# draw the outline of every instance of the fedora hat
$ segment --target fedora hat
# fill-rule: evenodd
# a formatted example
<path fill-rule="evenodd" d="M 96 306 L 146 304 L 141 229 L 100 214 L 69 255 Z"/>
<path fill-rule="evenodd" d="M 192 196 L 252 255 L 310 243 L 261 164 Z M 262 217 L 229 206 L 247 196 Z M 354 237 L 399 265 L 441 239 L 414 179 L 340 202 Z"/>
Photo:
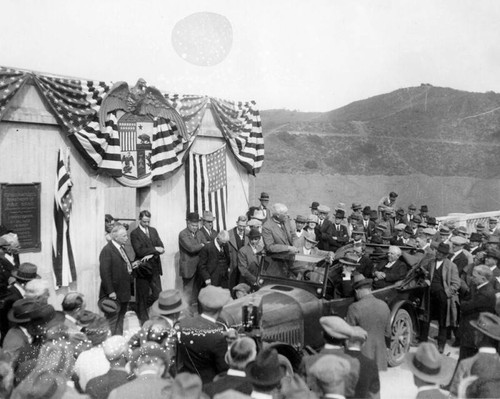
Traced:
<path fill-rule="evenodd" d="M 102 297 L 98 302 L 98 308 L 105 314 L 109 316 L 112 316 L 117 314 L 120 310 L 120 304 L 118 301 L 108 297 Z"/>
<path fill-rule="evenodd" d="M 339 262 L 343 264 L 351 266 L 355 266 L 359 265 L 358 260 L 358 258 L 360 257 L 353 253 L 346 253 L 343 257 L 339 259 Z"/>
<path fill-rule="evenodd" d="M 278 385 L 284 375 L 283 369 L 280 366 L 278 356 L 278 352 L 273 348 L 265 348 L 258 354 L 255 360 L 248 363 L 245 369 L 246 373 L 246 378 L 253 384 L 259 386 L 265 386 L 263 387 Z"/>
<path fill-rule="evenodd" d="M 259 201 L 260 200 L 268 200 L 270 199 L 270 195 L 268 193 L 264 192 L 263 191 L 260 195 Z"/>
<path fill-rule="evenodd" d="M 486 312 L 481 312 L 476 320 L 471 320 L 469 321 L 472 326 L 484 334 L 500 342 L 500 317 L 492 313 Z"/>
<path fill-rule="evenodd" d="M 426 205 L 421 205 L 420 212 L 428 212 L 428 206 Z"/>
<path fill-rule="evenodd" d="M 362 208 L 362 207 L 361 203 L 352 203 L 351 209 L 356 210 L 361 210 Z"/>
<path fill-rule="evenodd" d="M 436 218 L 434 217 L 429 216 L 427 219 L 427 223 L 428 225 L 437 226 L 438 223 L 437 222 Z"/>
<path fill-rule="evenodd" d="M 450 231 L 449 227 L 446 226 L 442 226 L 439 231 L 441 235 L 449 235 L 450 233 Z"/>
<path fill-rule="evenodd" d="M 362 211 L 362 214 L 365 215 L 370 215 L 371 213 L 371 207 L 369 206 L 365 206 Z"/>
<path fill-rule="evenodd" d="M 314 232 L 312 231 L 306 231 L 304 234 L 304 239 L 312 243 L 317 244 L 318 244 L 318 241 L 316 240 L 316 236 Z"/>
<path fill-rule="evenodd" d="M 258 209 L 256 210 L 255 210 L 252 216 L 253 219 L 256 219 L 262 221 L 266 219 L 265 215 L 264 214 L 263 210 L 259 209 Z"/>
<path fill-rule="evenodd" d="M 310 207 L 310 209 L 315 210 L 317 210 L 319 205 L 319 202 L 313 201 Z"/>
<path fill-rule="evenodd" d="M 365 233 L 363 229 L 359 226 L 356 226 L 352 232 L 351 234 L 353 235 L 357 234 L 358 235 L 365 235 Z"/>
<path fill-rule="evenodd" d="M 309 371 L 310 375 L 316 378 L 322 386 L 326 386 L 332 388 L 344 383 L 346 377 L 350 371 L 351 365 L 348 359 L 332 354 L 328 354 L 320 357 L 317 361 L 312 364 Z"/>
<path fill-rule="evenodd" d="M 372 279 L 366 278 L 363 274 L 357 273 L 353 275 L 352 281 L 352 285 L 353 289 L 358 289 L 364 287 L 372 287 L 373 281 Z"/>
<path fill-rule="evenodd" d="M 486 251 L 486 257 L 490 257 L 496 259 L 500 261 L 500 252 L 499 250 L 494 248 L 491 248 Z"/>
<path fill-rule="evenodd" d="M 257 347 L 255 341 L 251 338 L 244 336 L 243 337 L 236 339 L 230 346 L 226 353 L 225 358 L 226 363 L 231 367 L 243 370 L 249 362 L 255 360 L 257 353 Z"/>
<path fill-rule="evenodd" d="M 299 223 L 307 223 L 307 218 L 305 216 L 301 215 L 297 215 L 295 219 L 296 222 Z"/>
<path fill-rule="evenodd" d="M 455 367 L 455 362 L 452 358 L 440 354 L 435 344 L 427 342 L 422 342 L 415 352 L 410 352 L 405 355 L 405 361 L 408 368 L 415 376 L 426 382 L 447 384 L 451 380 Z"/>
<path fill-rule="evenodd" d="M 189 222 L 198 222 L 200 221 L 200 217 L 198 213 L 196 212 L 189 212 L 186 219 Z"/>
<path fill-rule="evenodd" d="M 319 223 L 319 219 L 317 215 L 312 214 L 307 217 L 307 223 Z"/>
<path fill-rule="evenodd" d="M 257 228 L 251 228 L 248 234 L 248 237 L 251 241 L 251 239 L 260 238 L 262 236 L 260 232 Z"/>
<path fill-rule="evenodd" d="M 35 298 L 23 298 L 15 301 L 12 307 L 9 311 L 7 316 L 9 321 L 16 323 L 24 323 L 29 322 L 32 318 L 33 312 L 36 308 L 40 306 Z"/>
<path fill-rule="evenodd" d="M 202 220 L 210 222 L 215 220 L 215 218 L 212 212 L 208 210 L 204 210 L 203 213 Z"/>
<path fill-rule="evenodd" d="M 471 242 L 481 242 L 481 234 L 480 234 L 476 232 L 472 232 L 469 238 L 470 243 Z"/>
<path fill-rule="evenodd" d="M 448 244 L 441 242 L 440 242 L 437 248 L 437 252 L 438 251 L 444 254 L 449 254 L 450 250 L 450 248 Z"/>
<path fill-rule="evenodd" d="M 156 315 L 168 315 L 179 312 L 186 308 L 186 304 L 182 301 L 182 297 L 180 291 L 176 289 L 168 289 L 160 292 L 158 299 L 153 303 L 152 308 L 152 312 Z"/>
<path fill-rule="evenodd" d="M 343 218 L 345 218 L 345 211 L 342 209 L 337 209 L 335 214 L 335 218 L 345 219 Z"/>
<path fill-rule="evenodd" d="M 26 262 L 21 264 L 20 264 L 19 268 L 12 271 L 12 276 L 19 280 L 25 281 L 29 281 L 34 279 L 38 279 L 42 278 L 37 274 L 37 266 L 31 263 Z"/>

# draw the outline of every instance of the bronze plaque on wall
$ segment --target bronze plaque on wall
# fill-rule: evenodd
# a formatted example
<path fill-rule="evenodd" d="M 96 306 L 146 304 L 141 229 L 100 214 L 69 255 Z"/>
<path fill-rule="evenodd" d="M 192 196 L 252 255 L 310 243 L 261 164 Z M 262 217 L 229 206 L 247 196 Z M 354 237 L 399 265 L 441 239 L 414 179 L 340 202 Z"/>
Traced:
<path fill-rule="evenodd" d="M 21 248 L 20 252 L 36 252 L 41 251 L 40 230 L 40 193 L 41 183 L 21 184 L 10 184 L 4 183 L 0 185 L 0 192 L 1 224 L 17 233 Z"/>

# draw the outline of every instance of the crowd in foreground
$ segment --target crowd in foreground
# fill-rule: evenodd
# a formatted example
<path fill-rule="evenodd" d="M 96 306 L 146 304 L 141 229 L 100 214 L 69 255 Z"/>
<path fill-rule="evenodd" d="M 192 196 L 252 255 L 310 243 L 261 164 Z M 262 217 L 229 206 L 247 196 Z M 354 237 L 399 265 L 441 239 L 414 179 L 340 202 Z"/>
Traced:
<path fill-rule="evenodd" d="M 81 397 L 104 398 L 241 398 L 381 398 L 379 372 L 387 368 L 387 348 L 390 338 L 390 311 L 387 304 L 372 295 L 372 290 L 399 284 L 412 272 L 427 283 L 430 320 L 436 320 L 439 328 L 436 344 L 429 342 L 429 325 L 425 324 L 416 340 L 417 350 L 406 355 L 405 365 L 413 374 L 419 398 L 469 397 L 500 397 L 500 319 L 497 314 L 496 299 L 500 290 L 498 263 L 500 259 L 500 234 L 495 218 L 471 232 L 452 224 L 439 225 L 424 206 L 409 205 L 406 211 L 395 206 L 395 193 L 381 199 L 376 209 L 352 203 L 350 216 L 342 204 L 333 212 L 325 205 L 312 203 L 310 215 L 289 216 L 285 204 L 276 204 L 268 208 L 269 196 L 262 192 L 260 206 L 239 217 L 233 230 L 213 231 L 214 216 L 209 212 L 187 215 L 187 228 L 179 233 L 180 274 L 183 279 L 183 290 L 162 290 L 157 286 L 158 258 L 164 245 L 154 245 L 149 212 L 140 212 L 138 237 L 154 249 L 150 254 L 137 252 L 132 258 L 118 250 L 129 240 L 124 225 L 116 224 L 109 229 L 109 241 L 100 258 L 101 288 L 99 307 L 104 316 L 86 310 L 84 296 L 76 292 L 67 293 L 59 311 L 49 304 L 48 283 L 38 277 L 36 266 L 15 259 L 15 246 L 8 232 L 0 236 L 1 302 L 0 397 L 23 398 Z M 309 270 L 309 263 L 291 263 L 284 257 L 273 259 L 272 254 L 296 254 L 323 256 L 326 262 L 342 264 L 341 272 L 330 276 L 334 287 L 333 296 L 355 295 L 356 301 L 349 307 L 346 317 L 325 316 L 320 319 L 325 344 L 317 353 L 305 355 L 299 365 L 279 352 L 280 348 L 250 335 L 242 335 L 218 321 L 221 309 L 235 298 L 259 289 L 257 275 L 261 255 L 270 255 L 267 273 L 300 280 Z M 129 287 L 131 278 L 148 288 L 138 313 L 130 311 L 130 291 L 120 300 L 119 290 Z M 458 364 L 442 352 L 452 337 L 460 352 Z M 388 250 L 377 257 L 366 255 L 366 243 L 379 244 Z"/>

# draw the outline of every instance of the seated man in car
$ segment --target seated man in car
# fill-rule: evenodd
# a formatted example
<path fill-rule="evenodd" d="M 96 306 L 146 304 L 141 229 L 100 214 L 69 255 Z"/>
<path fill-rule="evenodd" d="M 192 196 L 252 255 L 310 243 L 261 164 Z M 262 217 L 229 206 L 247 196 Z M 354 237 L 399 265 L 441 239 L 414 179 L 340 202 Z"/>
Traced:
<path fill-rule="evenodd" d="M 373 285 L 374 289 L 377 289 L 392 285 L 399 281 L 404 279 L 407 273 L 407 266 L 405 262 L 399 259 L 402 253 L 400 248 L 396 246 L 390 246 L 387 253 L 388 259 L 379 263 L 374 274 Z"/>
<path fill-rule="evenodd" d="M 305 231 L 301 237 L 294 242 L 294 246 L 299 250 L 298 254 L 309 255 L 320 257 L 324 257 L 327 263 L 331 264 L 334 258 L 334 253 L 330 251 L 319 250 L 316 246 L 319 243 L 316 240 L 316 234 L 312 231 Z M 314 271 L 315 263 L 299 260 L 295 260 L 292 265 L 290 270 L 297 279 L 302 279 L 304 275 L 304 272 L 309 271 L 307 270 Z M 322 275 L 325 273 L 321 273 Z"/>

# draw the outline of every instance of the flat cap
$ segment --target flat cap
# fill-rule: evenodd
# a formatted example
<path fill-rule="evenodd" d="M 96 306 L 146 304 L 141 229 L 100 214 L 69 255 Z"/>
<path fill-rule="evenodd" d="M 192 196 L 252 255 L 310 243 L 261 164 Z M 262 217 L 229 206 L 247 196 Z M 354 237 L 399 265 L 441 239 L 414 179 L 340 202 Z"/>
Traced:
<path fill-rule="evenodd" d="M 453 236 L 450 240 L 451 243 L 457 245 L 465 245 L 468 241 L 467 239 L 461 236 Z"/>
<path fill-rule="evenodd" d="M 320 357 L 309 369 L 309 373 L 322 383 L 331 386 L 335 386 L 343 383 L 345 378 L 350 371 L 350 364 L 348 360 L 337 355 L 329 354 Z"/>
<path fill-rule="evenodd" d="M 230 290 L 215 286 L 209 285 L 200 290 L 198 297 L 198 301 L 199 301 L 203 308 L 215 309 L 219 309 L 231 301 L 231 296 L 229 291 Z"/>

